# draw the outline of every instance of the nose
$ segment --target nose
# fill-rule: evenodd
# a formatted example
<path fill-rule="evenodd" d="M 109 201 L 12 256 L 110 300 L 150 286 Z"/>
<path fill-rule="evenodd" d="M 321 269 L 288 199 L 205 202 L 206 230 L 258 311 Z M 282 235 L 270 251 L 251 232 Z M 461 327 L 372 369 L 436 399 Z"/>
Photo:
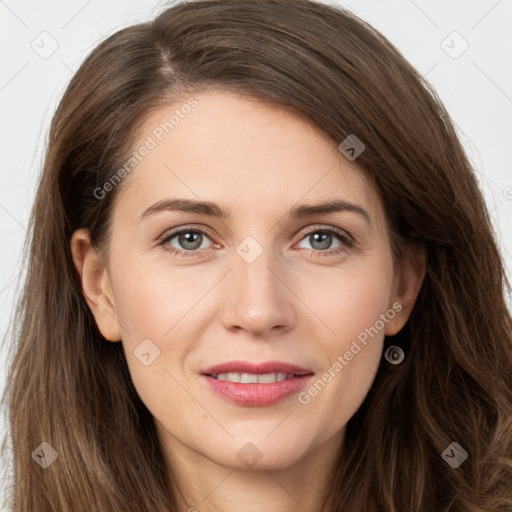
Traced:
<path fill-rule="evenodd" d="M 293 327 L 296 321 L 296 312 L 294 306 L 291 276 L 280 263 L 277 258 L 272 257 L 271 251 L 264 251 L 256 260 L 249 263 L 242 258 L 237 253 L 233 253 L 233 269 L 226 278 L 224 294 L 225 300 L 222 311 L 222 321 L 226 329 L 233 331 L 244 331 L 250 335 L 264 338 L 279 332 L 285 332 Z"/>

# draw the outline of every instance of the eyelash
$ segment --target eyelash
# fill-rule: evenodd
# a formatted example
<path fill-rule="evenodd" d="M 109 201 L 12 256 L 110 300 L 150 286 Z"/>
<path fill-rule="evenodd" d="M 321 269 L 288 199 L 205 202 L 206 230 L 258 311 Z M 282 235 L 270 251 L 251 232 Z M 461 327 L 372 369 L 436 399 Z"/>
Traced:
<path fill-rule="evenodd" d="M 323 251 L 319 250 L 309 250 L 309 252 L 320 257 L 325 256 L 333 256 L 343 252 L 354 245 L 353 239 L 343 231 L 333 227 L 327 228 L 323 228 L 313 227 L 312 229 L 303 234 L 303 235 L 299 242 L 313 233 L 327 233 L 335 235 L 339 238 L 343 245 L 335 249 Z M 190 257 L 197 256 L 199 249 L 188 251 L 180 250 L 167 245 L 170 240 L 182 233 L 187 233 L 191 232 L 198 233 L 205 235 L 212 240 L 213 237 L 209 232 L 195 227 L 186 226 L 164 234 L 159 240 L 158 246 L 161 246 L 172 255 L 176 255 L 180 257 Z"/>

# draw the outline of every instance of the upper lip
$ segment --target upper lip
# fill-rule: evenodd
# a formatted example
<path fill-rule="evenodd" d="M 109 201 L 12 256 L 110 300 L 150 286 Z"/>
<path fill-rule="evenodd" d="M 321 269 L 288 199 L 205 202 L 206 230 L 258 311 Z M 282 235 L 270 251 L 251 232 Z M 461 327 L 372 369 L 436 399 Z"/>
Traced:
<path fill-rule="evenodd" d="M 313 373 L 312 371 L 289 363 L 277 361 L 270 361 L 257 363 L 246 361 L 232 361 L 213 366 L 201 371 L 202 374 L 207 375 L 216 375 L 224 373 L 243 373 L 258 374 L 281 373 L 285 373 L 289 375 L 305 375 Z"/>

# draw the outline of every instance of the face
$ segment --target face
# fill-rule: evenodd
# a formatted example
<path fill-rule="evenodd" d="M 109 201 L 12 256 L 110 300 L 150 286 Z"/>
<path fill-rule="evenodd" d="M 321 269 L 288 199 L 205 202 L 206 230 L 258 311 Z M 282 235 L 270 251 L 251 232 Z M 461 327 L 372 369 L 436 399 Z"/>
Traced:
<path fill-rule="evenodd" d="M 160 437 L 172 456 L 173 447 L 180 446 L 221 465 L 240 468 L 257 459 L 260 469 L 288 468 L 342 435 L 346 424 L 364 400 L 381 361 L 384 335 L 397 333 L 405 323 L 420 284 L 416 273 L 399 272 L 393 265 L 387 222 L 379 195 L 353 161 L 349 162 L 321 132 L 289 112 L 223 92 L 213 91 L 195 95 L 197 104 L 167 133 L 160 128 L 179 104 L 150 115 L 135 147 L 153 146 L 123 181 L 114 207 L 107 259 L 101 263 L 92 250 L 86 250 L 87 233 L 76 232 L 72 247 L 96 321 L 106 339 L 123 344 L 133 382 L 143 402 L 154 416 Z"/>

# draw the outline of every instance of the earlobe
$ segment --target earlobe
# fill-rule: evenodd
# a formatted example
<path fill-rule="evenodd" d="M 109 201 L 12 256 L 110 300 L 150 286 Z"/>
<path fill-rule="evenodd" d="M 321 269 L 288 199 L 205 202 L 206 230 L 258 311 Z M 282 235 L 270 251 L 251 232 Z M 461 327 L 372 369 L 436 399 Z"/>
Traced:
<path fill-rule="evenodd" d="M 92 247 L 88 230 L 84 228 L 74 232 L 71 239 L 71 250 L 74 263 L 81 281 L 83 295 L 95 319 L 97 326 L 104 338 L 110 341 L 120 341 L 122 337 L 121 329 L 117 317 L 117 311 L 109 275 L 106 266 L 102 260 L 101 255 Z"/>
<path fill-rule="evenodd" d="M 386 324 L 385 335 L 392 336 L 397 334 L 405 325 L 411 313 L 424 280 L 426 269 L 426 252 L 424 248 L 416 247 L 409 247 L 400 265 L 395 272 L 393 288 L 393 292 L 390 301 L 390 306 L 398 313 Z"/>

